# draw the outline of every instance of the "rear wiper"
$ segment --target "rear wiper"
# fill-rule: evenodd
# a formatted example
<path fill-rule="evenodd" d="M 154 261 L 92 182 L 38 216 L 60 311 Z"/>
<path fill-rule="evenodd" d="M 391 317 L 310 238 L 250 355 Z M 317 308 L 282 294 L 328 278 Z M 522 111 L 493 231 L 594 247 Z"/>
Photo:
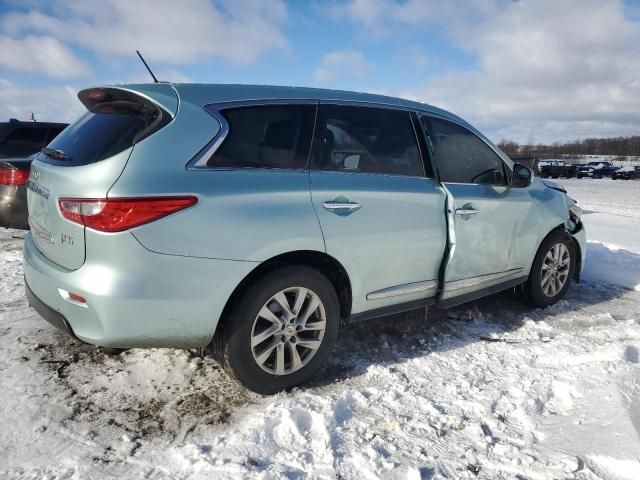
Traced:
<path fill-rule="evenodd" d="M 42 153 L 48 156 L 57 160 L 64 160 L 69 161 L 73 160 L 64 152 L 65 151 L 53 149 L 51 148 L 45 147 L 41 149 L 41 153 Z"/>

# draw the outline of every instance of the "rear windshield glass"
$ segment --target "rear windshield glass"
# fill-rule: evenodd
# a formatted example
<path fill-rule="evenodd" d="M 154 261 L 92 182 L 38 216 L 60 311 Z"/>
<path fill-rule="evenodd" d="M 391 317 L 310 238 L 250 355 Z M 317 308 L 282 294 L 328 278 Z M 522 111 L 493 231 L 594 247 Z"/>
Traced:
<path fill-rule="evenodd" d="M 129 92 L 105 89 L 80 92 L 79 97 L 89 111 L 68 127 L 48 145 L 48 149 L 56 150 L 62 153 L 55 155 L 40 154 L 39 160 L 60 165 L 86 165 L 111 157 L 125 150 L 158 130 L 168 123 L 170 117 L 167 112 L 145 99 Z"/>
<path fill-rule="evenodd" d="M 37 152 L 44 146 L 48 131 L 46 126 L 39 127 L 31 125 L 25 126 L 18 126 L 0 131 L 0 158 L 15 157 L 24 157 Z"/>

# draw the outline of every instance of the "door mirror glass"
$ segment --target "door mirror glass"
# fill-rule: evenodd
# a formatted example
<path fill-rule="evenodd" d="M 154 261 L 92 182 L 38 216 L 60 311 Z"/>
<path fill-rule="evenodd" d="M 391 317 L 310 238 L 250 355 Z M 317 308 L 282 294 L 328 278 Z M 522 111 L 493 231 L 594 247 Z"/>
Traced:
<path fill-rule="evenodd" d="M 527 167 L 523 165 L 515 163 L 513 167 L 513 174 L 512 187 L 528 187 L 531 183 L 532 175 L 532 171 Z"/>

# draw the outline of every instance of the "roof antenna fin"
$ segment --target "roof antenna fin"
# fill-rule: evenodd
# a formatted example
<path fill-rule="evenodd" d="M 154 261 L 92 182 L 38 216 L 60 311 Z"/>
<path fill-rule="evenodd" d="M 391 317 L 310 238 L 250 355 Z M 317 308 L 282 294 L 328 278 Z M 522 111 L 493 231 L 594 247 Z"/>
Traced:
<path fill-rule="evenodd" d="M 136 52 L 140 59 L 143 63 L 146 68 L 153 79 L 154 81 L 154 83 L 159 83 L 159 82 L 155 76 L 145 60 L 142 55 L 137 49 Z"/>

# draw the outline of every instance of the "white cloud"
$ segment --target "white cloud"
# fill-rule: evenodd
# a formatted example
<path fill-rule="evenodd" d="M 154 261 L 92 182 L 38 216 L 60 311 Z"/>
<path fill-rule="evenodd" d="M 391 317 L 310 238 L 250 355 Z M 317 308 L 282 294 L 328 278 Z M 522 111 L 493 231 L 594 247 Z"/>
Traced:
<path fill-rule="evenodd" d="M 6 121 L 10 118 L 16 118 L 20 120 L 28 120 L 32 112 L 38 121 L 70 122 L 74 120 L 86 110 L 77 98 L 76 94 L 79 89 L 70 85 L 55 87 L 34 88 L 15 84 L 4 79 L 0 78 L 0 121 Z"/>
<path fill-rule="evenodd" d="M 350 0 L 333 6 L 332 16 L 353 21 L 368 32 L 376 29 L 389 35 L 428 24 L 443 31 L 456 46 L 477 58 L 478 67 L 468 71 L 451 70 L 427 80 L 420 86 L 406 91 L 403 95 L 447 108 L 470 120 L 496 140 L 509 137 L 524 142 L 531 134 L 539 141 L 549 142 L 588 136 L 637 134 L 640 129 L 640 24 L 625 17 L 625 7 L 621 0 L 525 0 L 501 3 L 491 1 L 473 2 L 455 1 L 451 2 L 374 0 L 370 2 Z"/>
<path fill-rule="evenodd" d="M 214 57 L 237 63 L 250 63 L 268 50 L 287 48 L 288 44 L 280 30 L 287 17 L 286 5 L 280 0 L 215 0 L 182 0 L 178 2 L 171 0 L 106 0 L 99 2 L 78 2 L 74 0 L 64 0 L 55 6 L 55 16 L 33 10 L 23 13 L 10 13 L 3 16 L 0 23 L 4 30 L 13 34 L 35 31 L 54 36 L 64 42 L 106 55 L 135 56 L 135 49 L 141 50 L 148 59 L 175 64 L 186 64 L 199 61 L 204 57 Z"/>
<path fill-rule="evenodd" d="M 388 36 L 399 30 L 410 26 L 420 29 L 437 24 L 446 24 L 448 28 L 452 25 L 490 15 L 497 11 L 499 7 L 497 0 L 449 0 L 445 2 L 438 0 L 346 0 L 329 3 L 317 4 L 316 8 L 336 20 L 347 20 L 357 24 L 365 29 L 367 36 Z"/>
<path fill-rule="evenodd" d="M 477 70 L 465 73 L 450 73 L 437 77 L 413 92 L 413 96 L 451 108 L 488 130 L 494 138 L 514 137 L 523 142 L 531 133 L 541 142 L 588 136 L 637 133 L 640 126 L 640 25 L 624 18 L 622 3 L 593 0 L 566 0 L 562 2 L 540 0 L 536 2 L 521 2 L 512 4 L 501 13 L 479 24 L 453 32 L 460 46 L 477 55 L 480 65 Z"/>
<path fill-rule="evenodd" d="M 0 66 L 16 70 L 36 72 L 57 78 L 66 78 L 87 76 L 91 74 L 91 69 L 87 64 L 77 57 L 75 53 L 55 38 L 51 36 L 28 36 L 18 40 L 0 34 Z"/>
<path fill-rule="evenodd" d="M 371 67 L 365 58 L 360 52 L 352 50 L 332 51 L 323 56 L 318 67 L 313 72 L 312 76 L 314 81 L 321 84 L 329 84 L 346 78 L 359 77 L 363 77 L 371 71 Z"/>

